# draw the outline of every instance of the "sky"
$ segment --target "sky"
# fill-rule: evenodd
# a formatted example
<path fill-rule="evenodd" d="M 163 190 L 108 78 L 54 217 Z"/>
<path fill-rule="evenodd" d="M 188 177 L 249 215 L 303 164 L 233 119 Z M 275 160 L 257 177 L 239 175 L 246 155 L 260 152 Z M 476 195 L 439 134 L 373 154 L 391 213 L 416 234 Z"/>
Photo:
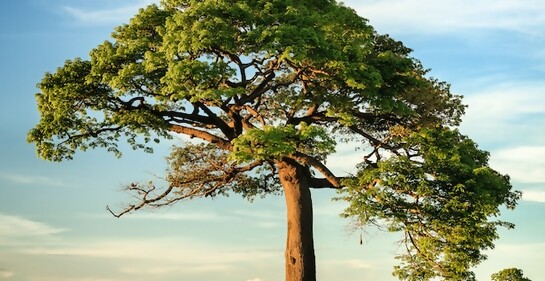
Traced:
<path fill-rule="evenodd" d="M 284 279 L 285 212 L 283 197 L 272 197 L 248 202 L 235 196 L 187 201 L 161 210 L 141 212 L 117 219 L 105 210 L 106 205 L 120 210 L 131 198 L 121 191 L 125 184 L 156 179 L 164 173 L 169 144 L 156 147 L 154 154 L 127 151 L 120 160 L 101 150 L 78 153 L 72 162 L 52 163 L 38 159 L 32 145 L 26 143 L 26 134 L 39 120 L 35 101 L 36 85 L 46 71 L 53 71 L 67 59 L 78 57 L 87 58 L 91 49 L 108 39 L 113 27 L 125 22 L 140 8 L 154 1 L 150 0 L 25 0 L 0 1 L 0 209 L 0 280 L 35 281 L 221 280 L 228 281 L 275 281 Z M 414 50 L 413 56 L 421 60 L 434 78 L 451 83 L 453 92 L 464 96 L 468 109 L 460 130 L 478 142 L 480 147 L 491 152 L 491 167 L 510 175 L 515 189 L 525 192 L 515 211 L 505 210 L 499 219 L 516 223 L 515 230 L 501 230 L 494 250 L 487 252 L 489 259 L 474 269 L 479 280 L 490 280 L 491 274 L 507 267 L 520 267 L 527 277 L 535 281 L 545 280 L 545 234 L 545 129 L 545 12 L 545 0 L 353 0 L 344 2 L 370 21 L 379 33 L 387 33 Z M 371 280 L 395 281 L 391 274 L 395 254 L 401 251 L 398 234 L 388 234 L 372 229 L 354 229 L 348 220 L 338 218 L 344 205 L 331 201 L 334 193 L 321 190 L 313 193 L 315 213 L 315 240 L 318 279 L 342 281 Z M 329 161 L 337 172 L 349 172 L 358 158 L 343 147 Z M 363 238 L 363 245 L 358 244 L 360 234 Z"/>

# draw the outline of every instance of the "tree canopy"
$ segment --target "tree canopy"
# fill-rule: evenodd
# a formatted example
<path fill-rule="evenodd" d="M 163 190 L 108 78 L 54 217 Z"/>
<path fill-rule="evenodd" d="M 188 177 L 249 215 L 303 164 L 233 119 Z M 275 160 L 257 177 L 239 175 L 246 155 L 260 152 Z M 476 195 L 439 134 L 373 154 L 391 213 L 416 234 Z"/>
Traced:
<path fill-rule="evenodd" d="M 388 230 L 402 233 L 406 251 L 398 256 L 400 263 L 393 273 L 403 280 L 427 280 L 438 277 L 448 280 L 473 280 L 470 268 L 486 258 L 482 250 L 494 248 L 497 226 L 513 227 L 510 223 L 493 220 L 502 205 L 512 209 L 521 195 L 511 189 L 508 177 L 488 167 L 488 154 L 456 129 L 465 110 L 460 96 L 451 94 L 449 85 L 429 77 L 429 73 L 402 43 L 377 32 L 353 10 L 331 0 L 229 0 L 163 0 L 160 5 L 151 5 L 139 11 L 129 22 L 116 28 L 109 40 L 90 51 L 90 59 L 70 59 L 53 73 L 47 73 L 38 85 L 37 103 L 42 118 L 28 134 L 28 141 L 35 144 L 40 157 L 54 161 L 70 160 L 79 149 L 104 148 L 121 157 L 120 141 L 126 141 L 132 148 L 152 152 L 151 143 L 158 143 L 175 135 L 184 135 L 200 141 L 183 143 L 173 148 L 163 190 L 156 184 L 131 184 L 126 188 L 141 198 L 116 216 L 143 208 L 169 205 L 184 199 L 237 193 L 249 198 L 284 193 L 289 210 L 299 208 L 296 221 L 303 221 L 297 244 L 310 240 L 312 267 L 314 258 L 312 239 L 312 212 L 309 188 L 331 188 L 339 190 L 339 199 L 349 202 L 343 217 L 353 217 L 360 225 L 385 225 Z M 335 175 L 326 162 L 339 145 L 352 145 L 366 152 L 353 174 Z M 287 244 L 287 267 L 296 260 Z M 305 206 L 290 206 L 292 196 L 300 196 L 294 201 Z M 297 280 L 313 280 L 308 273 Z M 295 236 L 288 229 L 288 242 Z"/>
<path fill-rule="evenodd" d="M 531 280 L 523 276 L 523 272 L 521 269 L 515 268 L 508 268 L 500 271 L 491 275 L 492 281 L 531 281 Z"/>

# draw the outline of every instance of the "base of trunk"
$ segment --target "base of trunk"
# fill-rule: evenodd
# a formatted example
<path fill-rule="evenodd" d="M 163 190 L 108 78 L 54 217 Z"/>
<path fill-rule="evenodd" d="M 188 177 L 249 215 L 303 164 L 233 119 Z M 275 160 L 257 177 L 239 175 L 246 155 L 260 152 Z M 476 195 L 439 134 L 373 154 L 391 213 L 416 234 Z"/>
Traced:
<path fill-rule="evenodd" d="M 281 182 L 283 187 L 287 210 L 287 239 L 285 256 L 286 262 L 286 281 L 316 281 L 316 271 L 313 238 L 313 221 L 312 202 L 311 195 L 305 170 L 301 165 L 287 161 L 278 161 L 277 165 Z"/>

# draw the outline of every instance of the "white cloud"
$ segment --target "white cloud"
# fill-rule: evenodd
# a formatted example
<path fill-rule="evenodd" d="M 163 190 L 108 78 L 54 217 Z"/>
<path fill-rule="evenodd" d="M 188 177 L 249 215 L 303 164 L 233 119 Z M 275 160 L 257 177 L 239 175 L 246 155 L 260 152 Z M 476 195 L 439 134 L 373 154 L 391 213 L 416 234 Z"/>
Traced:
<path fill-rule="evenodd" d="M 178 238 L 130 239 L 110 240 L 106 242 L 100 241 L 74 245 L 39 247 L 28 248 L 22 251 L 26 255 L 69 257 L 84 257 L 95 260 L 108 260 L 113 264 L 117 264 L 117 271 L 127 277 L 134 276 L 137 280 L 141 280 L 143 275 L 149 276 L 148 280 L 160 279 L 159 276 L 182 276 L 195 274 L 199 275 L 222 274 L 235 271 L 243 264 L 247 263 L 270 264 L 282 259 L 283 255 L 283 250 L 258 249 L 254 250 L 225 245 L 223 240 L 213 241 L 201 241 L 194 239 Z"/>
<path fill-rule="evenodd" d="M 0 244 L 3 238 L 10 237 L 21 237 L 44 236 L 49 236 L 65 231 L 65 229 L 58 228 L 47 225 L 47 224 L 31 220 L 16 216 L 6 215 L 0 213 Z"/>
<path fill-rule="evenodd" d="M 147 261 L 160 261 L 163 263 L 173 263 L 178 266 L 185 265 L 186 269 L 196 265 L 206 265 L 213 266 L 217 268 L 241 261 L 250 261 L 282 257 L 281 250 L 248 250 L 244 249 L 234 250 L 219 243 L 214 243 L 214 241 L 200 241 L 193 239 L 167 238 L 159 239 L 128 239 L 103 241 L 88 243 L 85 245 L 79 245 L 56 247 L 41 247 L 27 248 L 24 252 L 28 254 L 41 255 L 80 256 L 89 257 L 124 259 Z"/>
<path fill-rule="evenodd" d="M 509 244 L 504 244 L 498 243 L 494 249 L 489 251 L 491 255 L 497 255 L 495 256 L 503 255 L 507 257 L 512 260 L 516 260 L 520 258 L 525 257 L 527 261 L 529 257 L 533 261 L 542 261 L 545 256 L 545 243 L 531 243 Z"/>
<path fill-rule="evenodd" d="M 171 212 L 167 213 L 141 213 L 131 214 L 125 217 L 128 219 L 136 219 L 155 220 L 159 220 L 188 221 L 206 221 L 217 220 L 221 219 L 219 215 L 215 213 L 207 212 L 178 213 Z"/>
<path fill-rule="evenodd" d="M 482 0 L 478 1 L 468 0 L 372 0 L 368 1 L 346 0 L 347 6 L 353 7 L 362 16 L 370 19 L 372 24 L 388 32 L 397 31 L 416 33 L 436 33 L 480 29 L 498 29 L 532 33 L 543 32 L 542 27 L 545 23 L 545 2 L 538 0 Z"/>
<path fill-rule="evenodd" d="M 215 264 L 211 265 L 200 265 L 182 266 L 178 265 L 166 266 L 162 265 L 154 266 L 156 265 L 136 266 L 127 266 L 121 267 L 119 271 L 126 274 L 137 275 L 162 275 L 179 273 L 198 272 L 224 271 L 232 268 L 227 265 L 223 264 Z"/>
<path fill-rule="evenodd" d="M 253 279 L 249 279 L 246 281 L 265 281 L 263 279 L 259 278 L 255 278 Z"/>
<path fill-rule="evenodd" d="M 17 247 L 42 244 L 46 244 L 58 242 L 59 238 L 57 234 L 68 230 L 59 228 L 40 222 L 31 220 L 17 216 L 7 215 L 0 213 L 0 246 Z"/>
<path fill-rule="evenodd" d="M 537 202 L 541 203 L 545 203 L 545 190 L 540 191 L 534 190 L 523 190 L 523 194 L 522 198 L 524 201 Z"/>
<path fill-rule="evenodd" d="M 326 267 L 327 266 L 340 266 L 357 269 L 368 269 L 373 268 L 373 264 L 357 259 L 345 259 L 343 260 L 329 260 L 324 262 Z"/>
<path fill-rule="evenodd" d="M 491 88 L 478 92 L 468 94 L 464 101 L 468 106 L 467 111 L 461 126 L 462 132 L 477 140 L 480 143 L 495 143 L 504 146 L 523 141 L 527 145 L 535 145 L 545 142 L 545 131 L 537 129 L 545 124 L 545 84 L 541 83 L 525 83 L 505 84 L 499 83 Z"/>
<path fill-rule="evenodd" d="M 477 280 L 490 280 L 490 275 L 504 268 L 516 267 L 524 269 L 524 275 L 528 277 L 532 280 L 540 280 L 540 278 L 545 272 L 543 268 L 543 260 L 545 260 L 545 243 L 527 243 L 507 244 L 501 243 L 501 238 L 493 250 L 484 251 L 489 258 L 477 267 L 476 273 Z M 521 235 L 521 242 L 526 238 Z"/>
<path fill-rule="evenodd" d="M 26 279 L 29 281 L 128 281 L 127 279 L 123 279 L 105 278 L 81 278 L 70 276 L 72 277 L 66 277 L 56 276 L 52 277 L 48 276 L 33 276 Z"/>
<path fill-rule="evenodd" d="M 338 176 L 344 176 L 348 174 L 357 172 L 355 168 L 357 164 L 361 163 L 366 153 L 362 150 L 359 149 L 363 147 L 362 142 L 351 142 L 347 143 L 339 143 L 336 148 L 336 153 L 330 155 L 327 159 L 327 165 L 332 172 Z"/>
<path fill-rule="evenodd" d="M 0 279 L 9 279 L 15 275 L 13 272 L 5 270 L 0 269 Z"/>
<path fill-rule="evenodd" d="M 463 101 L 469 105 L 466 118 L 470 119 L 476 114 L 482 121 L 483 117 L 487 121 L 513 119 L 513 117 L 524 114 L 545 113 L 545 85 L 529 83 L 525 85 L 519 84 L 502 84 L 496 85 L 492 88 L 478 93 L 470 94 Z"/>
<path fill-rule="evenodd" d="M 236 210 L 232 213 L 238 217 L 240 216 L 253 219 L 264 220 L 282 221 L 285 219 L 284 216 L 286 214 L 272 211 L 262 210 Z M 281 211 L 284 212 L 284 210 Z"/>
<path fill-rule="evenodd" d="M 509 174 L 514 182 L 523 183 L 545 183 L 545 146 L 521 146 L 517 147 L 504 149 L 492 152 L 491 155 L 490 165 L 501 172 Z"/>
<path fill-rule="evenodd" d="M 1 172 L 0 175 L 0 179 L 6 180 L 16 184 L 31 185 L 51 186 L 56 187 L 66 187 L 67 185 L 60 180 L 44 176 L 32 175 L 25 175 L 21 174 Z"/>
<path fill-rule="evenodd" d="M 116 8 L 109 9 L 95 10 L 88 10 L 80 8 L 69 6 L 65 6 L 61 9 L 78 22 L 84 24 L 89 25 L 112 24 L 110 23 L 119 24 L 126 21 L 136 14 L 140 8 L 142 8 L 150 4 L 160 2 L 157 0 L 140 0 L 135 4 L 134 2 L 129 5 Z"/>

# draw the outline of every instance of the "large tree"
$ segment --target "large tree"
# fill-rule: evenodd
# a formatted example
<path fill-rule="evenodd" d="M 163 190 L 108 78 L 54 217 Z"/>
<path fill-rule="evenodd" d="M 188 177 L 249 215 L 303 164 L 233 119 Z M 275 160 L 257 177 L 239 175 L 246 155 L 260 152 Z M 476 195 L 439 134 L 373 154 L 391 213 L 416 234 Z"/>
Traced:
<path fill-rule="evenodd" d="M 182 134 L 201 141 L 185 142 L 171 150 L 165 184 L 130 184 L 127 188 L 141 199 L 114 215 L 118 216 L 141 208 L 171 205 L 181 200 L 237 193 L 249 198 L 282 192 L 287 208 L 286 281 L 316 280 L 311 189 L 329 188 L 339 190 L 339 198 L 348 201 L 348 209 L 341 215 L 354 218 L 359 225 L 379 224 L 402 234 L 407 251 L 397 257 L 402 261 L 393 273 L 403 280 L 427 280 L 438 277 L 450 280 L 472 280 L 471 268 L 485 258 L 481 250 L 493 248 L 499 225 L 511 227 L 509 223 L 490 220 L 499 214 L 499 206 L 514 207 L 520 194 L 511 190 L 508 177 L 488 168 L 488 153 L 478 149 L 476 144 L 455 130 L 464 111 L 460 96 L 450 94 L 448 84 L 433 79 L 418 61 L 410 56 L 411 50 L 388 36 L 377 34 L 371 26 L 351 9 L 331 0 L 166 0 L 139 11 L 128 23 L 115 29 L 112 41 L 106 41 L 91 51 L 90 58 L 69 60 L 54 73 L 47 73 L 39 85 L 38 104 L 41 120 L 27 135 L 42 158 L 55 161 L 71 159 L 77 150 L 102 147 L 120 156 L 119 141 L 126 141 L 135 149 L 153 150 L 148 144 Z M 353 174 L 335 175 L 325 163 L 339 145 L 351 145 L 365 153 Z"/>

